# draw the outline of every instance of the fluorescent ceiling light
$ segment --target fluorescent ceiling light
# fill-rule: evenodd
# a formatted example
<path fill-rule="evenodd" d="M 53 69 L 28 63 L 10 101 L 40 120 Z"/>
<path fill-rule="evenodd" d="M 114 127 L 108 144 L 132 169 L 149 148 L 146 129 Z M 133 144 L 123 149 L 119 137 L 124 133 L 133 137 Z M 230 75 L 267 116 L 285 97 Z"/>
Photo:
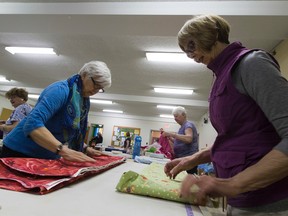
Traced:
<path fill-rule="evenodd" d="M 35 94 L 28 94 L 28 97 L 32 99 L 38 99 L 39 97 L 39 95 Z"/>
<path fill-rule="evenodd" d="M 176 106 L 164 105 L 157 105 L 157 108 L 164 109 L 172 109 L 176 108 Z"/>
<path fill-rule="evenodd" d="M 104 100 L 90 99 L 91 104 L 92 103 L 101 104 L 113 104 L 113 102 L 112 101 Z"/>
<path fill-rule="evenodd" d="M 5 51 L 6 50 L 11 53 L 13 54 L 18 53 L 35 54 L 54 54 L 54 55 L 56 54 L 53 49 L 54 48 L 43 48 L 27 47 L 5 47 Z"/>
<path fill-rule="evenodd" d="M 0 82 L 10 82 L 12 80 L 7 80 L 6 77 L 2 76 L 0 76 Z"/>
<path fill-rule="evenodd" d="M 179 89 L 163 88 L 154 88 L 154 91 L 158 93 L 163 93 L 178 94 L 183 94 L 192 95 L 193 91 L 192 89 Z"/>
<path fill-rule="evenodd" d="M 160 117 L 163 118 L 174 118 L 174 116 L 173 115 L 161 114 L 160 113 Z"/>
<path fill-rule="evenodd" d="M 170 62 L 183 62 L 194 63 L 196 62 L 189 58 L 188 58 L 186 54 L 184 53 L 161 53 L 151 52 L 147 52 L 146 55 L 147 60 L 149 61 L 153 61 Z"/>
<path fill-rule="evenodd" d="M 123 113 L 123 111 L 119 110 L 110 110 L 104 109 L 103 112 L 107 112 L 116 113 Z"/>

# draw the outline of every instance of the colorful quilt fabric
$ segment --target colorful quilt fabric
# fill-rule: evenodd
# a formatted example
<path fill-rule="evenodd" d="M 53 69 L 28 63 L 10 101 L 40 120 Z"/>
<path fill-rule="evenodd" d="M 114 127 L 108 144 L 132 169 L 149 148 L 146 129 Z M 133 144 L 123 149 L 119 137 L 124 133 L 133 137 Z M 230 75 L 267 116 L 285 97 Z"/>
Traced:
<path fill-rule="evenodd" d="M 139 174 L 133 171 L 129 171 L 124 173 L 121 177 L 116 187 L 117 191 L 127 193 L 159 198 L 178 202 L 194 204 L 191 201 L 180 198 L 180 190 L 181 182 L 187 174 L 184 172 L 178 174 L 175 180 L 173 180 L 166 176 L 164 172 L 164 164 L 152 163 L 143 170 L 141 174 Z"/>
<path fill-rule="evenodd" d="M 103 155 L 95 157 L 96 162 L 90 163 L 92 162 L 83 163 L 66 161 L 63 159 L 55 160 L 51 160 L 32 158 L 0 158 L 0 188 L 24 192 L 31 192 L 39 194 L 45 194 L 56 190 L 74 182 L 99 173 L 119 165 L 125 161 L 124 157 Z"/>

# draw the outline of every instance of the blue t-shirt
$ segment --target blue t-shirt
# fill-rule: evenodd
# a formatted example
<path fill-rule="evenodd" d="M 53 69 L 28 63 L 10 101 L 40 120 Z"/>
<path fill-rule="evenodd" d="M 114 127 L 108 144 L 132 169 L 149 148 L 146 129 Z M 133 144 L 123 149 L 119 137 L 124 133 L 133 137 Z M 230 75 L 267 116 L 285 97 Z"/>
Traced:
<path fill-rule="evenodd" d="M 175 158 L 178 158 L 188 156 L 198 152 L 199 148 L 198 147 L 198 135 L 197 130 L 195 126 L 192 122 L 186 121 L 180 128 L 178 132 L 178 134 L 180 134 L 185 135 L 185 131 L 187 128 L 191 128 L 192 130 L 193 138 L 191 143 L 185 143 L 175 138 L 174 143 L 174 148 Z"/>
<path fill-rule="evenodd" d="M 34 130 L 41 127 L 46 127 L 54 136 L 58 140 L 63 143 L 66 142 L 63 135 L 63 124 L 65 121 L 64 113 L 69 97 L 69 88 L 67 80 L 63 80 L 54 83 L 48 86 L 41 94 L 34 108 L 27 117 L 24 118 L 6 137 L 3 141 L 4 145 L 13 150 L 24 154 L 33 157 L 48 159 L 55 159 L 60 156 L 42 147 L 36 143 L 30 138 L 29 134 Z"/>

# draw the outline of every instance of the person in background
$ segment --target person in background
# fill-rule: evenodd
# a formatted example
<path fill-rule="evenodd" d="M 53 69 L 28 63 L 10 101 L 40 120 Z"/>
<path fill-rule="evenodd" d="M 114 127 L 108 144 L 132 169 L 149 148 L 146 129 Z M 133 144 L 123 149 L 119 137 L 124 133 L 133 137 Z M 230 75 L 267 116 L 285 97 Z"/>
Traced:
<path fill-rule="evenodd" d="M 111 86 L 111 77 L 110 70 L 104 62 L 98 61 L 92 61 L 85 64 L 80 70 L 78 74 L 73 75 L 66 80 L 58 81 L 48 86 L 41 94 L 32 112 L 17 125 L 6 137 L 3 141 L 3 147 L 1 157 L 28 157 L 48 159 L 57 159 L 61 157 L 66 160 L 80 162 L 91 162 L 95 161 L 92 157 L 102 153 L 89 147 L 84 143 L 87 127 L 87 119 L 90 106 L 90 101 L 89 97 L 99 92 L 100 89 L 106 88 Z"/>
<path fill-rule="evenodd" d="M 159 143 L 161 146 L 160 150 L 165 156 L 165 157 L 169 159 L 173 159 L 174 158 L 173 143 L 169 141 L 168 137 L 164 137 L 163 134 L 164 131 L 163 128 L 160 128 L 160 134 Z"/>
<path fill-rule="evenodd" d="M 28 93 L 25 89 L 21 88 L 17 88 L 15 87 L 6 92 L 5 97 L 10 100 L 11 105 L 15 108 L 12 112 L 9 118 L 5 121 L 1 121 L 0 126 L 0 130 L 3 131 L 3 138 L 5 138 L 10 131 L 14 128 L 15 128 L 18 123 L 31 112 L 32 108 L 27 102 L 28 98 Z"/>
<path fill-rule="evenodd" d="M 124 150 L 125 150 L 127 154 L 131 153 L 131 140 L 130 133 L 128 130 L 126 133 L 126 138 L 124 142 Z"/>
<path fill-rule="evenodd" d="M 198 152 L 199 151 L 198 142 L 198 135 L 197 130 L 194 124 L 191 122 L 187 120 L 187 115 L 186 111 L 184 107 L 178 106 L 178 107 L 174 108 L 172 112 L 174 116 L 175 121 L 181 126 L 179 129 L 178 133 L 170 132 L 165 132 L 165 131 L 161 134 L 165 137 L 169 137 L 168 138 L 173 144 L 174 157 L 177 158 L 181 158 L 192 155 Z M 195 166 L 186 171 L 188 172 L 186 173 L 193 174 L 197 174 L 197 166 Z"/>
<path fill-rule="evenodd" d="M 228 202 L 227 215 L 250 215 L 256 216 L 277 215 L 281 216 L 288 215 L 288 86 L 288 82 L 281 74 L 278 62 L 268 53 L 262 50 L 245 48 L 240 42 L 229 43 L 229 35 L 230 27 L 228 22 L 220 16 L 214 15 L 199 15 L 187 21 L 178 33 L 178 42 L 180 47 L 188 56 L 197 62 L 204 64 L 212 71 L 215 78 L 209 98 L 210 104 L 209 110 L 211 123 L 218 133 L 213 146 L 188 157 L 170 162 L 164 168 L 167 175 L 173 178 L 180 172 L 200 164 L 212 162 L 216 172 L 216 177 L 203 175 L 196 177 L 189 174 L 182 183 L 181 192 L 182 197 L 192 199 L 200 205 L 205 205 L 208 197 L 215 197 L 226 196 Z M 197 188 L 194 192 L 190 187 Z"/>
<path fill-rule="evenodd" d="M 99 132 L 98 131 L 97 136 L 94 137 L 90 140 L 89 145 L 90 147 L 95 148 L 97 144 L 98 144 L 103 142 L 103 138 L 101 133 Z"/>

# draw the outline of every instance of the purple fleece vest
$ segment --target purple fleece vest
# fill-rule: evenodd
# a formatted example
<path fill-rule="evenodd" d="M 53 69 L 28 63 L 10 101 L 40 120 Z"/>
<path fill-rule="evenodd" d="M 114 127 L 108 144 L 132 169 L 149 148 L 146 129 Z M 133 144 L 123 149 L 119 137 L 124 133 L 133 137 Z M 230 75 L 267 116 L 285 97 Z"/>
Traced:
<path fill-rule="evenodd" d="M 209 109 L 211 122 L 218 134 L 211 152 L 211 157 L 218 177 L 223 178 L 228 178 L 233 176 L 250 166 L 256 163 L 276 145 L 280 142 L 281 139 L 258 105 L 256 104 L 254 100 L 247 96 L 242 94 L 234 87 L 231 76 L 231 71 L 233 71 L 233 66 L 246 54 L 252 51 L 243 47 L 239 41 L 231 44 L 212 62 L 207 66 L 216 74 L 216 78 L 210 94 L 210 105 Z M 288 197 L 288 177 L 267 187 L 256 191 L 244 193 L 234 198 L 228 198 L 228 204 L 235 207 L 253 207 L 274 202 Z"/>

